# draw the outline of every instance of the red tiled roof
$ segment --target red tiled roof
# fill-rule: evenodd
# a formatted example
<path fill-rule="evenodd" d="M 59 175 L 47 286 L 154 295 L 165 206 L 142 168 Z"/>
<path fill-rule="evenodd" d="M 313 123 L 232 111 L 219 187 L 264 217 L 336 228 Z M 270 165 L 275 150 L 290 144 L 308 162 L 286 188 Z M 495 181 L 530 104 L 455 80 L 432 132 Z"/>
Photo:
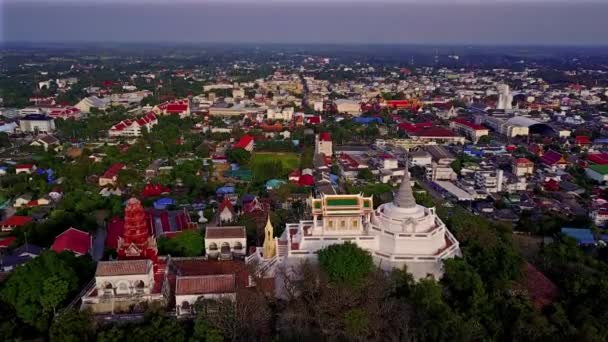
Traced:
<path fill-rule="evenodd" d="M 516 159 L 515 163 L 518 165 L 529 164 L 533 164 L 529 159 L 525 158 L 520 158 Z"/>
<path fill-rule="evenodd" d="M 20 227 L 25 225 L 33 221 L 32 217 L 14 215 L 5 220 L 1 222 L 0 221 L 0 226 L 13 227 Z"/>
<path fill-rule="evenodd" d="M 221 293 L 234 293 L 236 290 L 236 280 L 234 274 L 221 274 L 220 275 L 188 276 L 177 277 L 175 294 L 180 295 L 216 294 Z"/>
<path fill-rule="evenodd" d="M 299 177 L 299 184 L 303 186 L 310 186 L 314 185 L 314 177 L 311 175 L 306 174 Z"/>
<path fill-rule="evenodd" d="M 461 119 L 456 119 L 452 121 L 470 128 L 474 130 L 487 130 L 487 128 L 481 125 L 476 124 L 467 120 Z"/>
<path fill-rule="evenodd" d="M 65 250 L 70 251 L 82 255 L 88 253 L 91 248 L 91 235 L 83 231 L 74 228 L 70 228 L 56 237 L 51 249 L 56 252 L 59 253 Z"/>
<path fill-rule="evenodd" d="M 131 275 L 145 274 L 148 273 L 152 266 L 152 261 L 148 259 L 143 259 L 139 260 L 129 260 L 107 261 L 102 261 L 98 262 L 95 274 L 97 276 L 108 276 Z"/>
<path fill-rule="evenodd" d="M 102 177 L 105 178 L 112 178 L 118 175 L 118 174 L 125 166 L 125 165 L 121 163 L 117 163 L 115 164 L 114 164 L 104 173 Z"/>
<path fill-rule="evenodd" d="M 434 124 L 431 122 L 413 123 L 407 122 L 403 122 L 398 125 L 399 129 L 408 133 L 413 133 L 417 132 L 422 129 L 429 128 L 433 127 Z"/>
<path fill-rule="evenodd" d="M 251 136 L 247 134 L 243 136 L 239 139 L 239 140 L 234 146 L 234 148 L 240 148 L 244 149 L 247 148 L 248 145 L 254 141 L 254 138 Z"/>
<path fill-rule="evenodd" d="M 438 127 L 436 128 L 427 128 L 421 129 L 416 132 L 415 133 L 416 136 L 425 137 L 454 137 L 455 135 L 451 130 L 444 128 Z"/>
<path fill-rule="evenodd" d="M 591 144 L 590 138 L 587 136 L 576 136 L 575 139 L 575 144 L 582 145 L 587 145 Z"/>
<path fill-rule="evenodd" d="M 246 238 L 245 228 L 241 226 L 234 226 L 230 227 L 226 226 L 227 227 L 207 227 L 205 234 L 205 239 L 214 239 L 235 238 Z"/>
<path fill-rule="evenodd" d="M 0 248 L 5 248 L 10 246 L 17 238 L 13 236 L 11 236 L 1 239 L 0 240 Z"/>
<path fill-rule="evenodd" d="M 603 165 L 607 165 L 608 163 L 608 153 L 604 153 L 606 152 L 602 153 L 588 154 L 588 160 L 596 164 Z"/>
<path fill-rule="evenodd" d="M 15 166 L 15 169 L 28 169 L 28 170 L 33 168 L 34 166 L 34 164 L 20 164 Z"/>
<path fill-rule="evenodd" d="M 308 123 L 311 124 L 319 124 L 321 123 L 321 119 L 320 116 L 311 116 L 306 118 Z"/>
<path fill-rule="evenodd" d="M 562 154 L 553 150 L 548 150 L 550 151 L 545 152 L 541 158 L 542 162 L 547 165 L 551 166 L 556 164 L 562 160 Z"/>
<path fill-rule="evenodd" d="M 181 113 L 187 111 L 188 107 L 188 105 L 186 104 L 169 104 L 166 109 L 166 112 L 169 113 Z"/>

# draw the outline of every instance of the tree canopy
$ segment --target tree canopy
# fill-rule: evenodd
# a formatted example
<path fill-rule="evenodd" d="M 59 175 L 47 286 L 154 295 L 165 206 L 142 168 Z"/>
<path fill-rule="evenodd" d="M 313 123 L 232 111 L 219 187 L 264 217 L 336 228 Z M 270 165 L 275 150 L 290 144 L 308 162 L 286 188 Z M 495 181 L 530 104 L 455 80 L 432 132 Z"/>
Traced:
<path fill-rule="evenodd" d="M 330 279 L 335 282 L 356 286 L 360 285 L 364 278 L 373 270 L 374 266 L 371 255 L 366 251 L 354 244 L 348 242 L 344 244 L 331 245 L 319 251 L 318 256 L 321 269 L 326 272 Z"/>

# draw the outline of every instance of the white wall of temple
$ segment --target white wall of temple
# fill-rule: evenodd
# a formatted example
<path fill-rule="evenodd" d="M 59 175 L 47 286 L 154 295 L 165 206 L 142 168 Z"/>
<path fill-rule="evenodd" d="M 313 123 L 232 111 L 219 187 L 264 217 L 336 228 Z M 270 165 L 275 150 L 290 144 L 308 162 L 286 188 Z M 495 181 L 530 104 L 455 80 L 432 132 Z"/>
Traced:
<path fill-rule="evenodd" d="M 360 216 L 324 216 L 321 221 L 322 227 L 322 231 L 324 235 L 344 235 L 361 234 L 363 231 L 363 222 Z"/>
<path fill-rule="evenodd" d="M 306 251 L 315 252 L 331 245 L 349 242 L 357 244 L 361 248 L 371 251 L 377 250 L 380 242 L 376 236 L 346 235 L 342 236 L 319 236 L 303 237 L 300 243 L 299 251 Z"/>
<path fill-rule="evenodd" d="M 95 276 L 96 287 L 101 295 L 106 289 L 107 284 L 112 284 L 112 286 L 115 290 L 116 295 L 135 293 L 135 290 L 138 286 L 139 281 L 143 281 L 143 289 L 144 293 L 150 293 L 150 289 L 154 286 L 154 281 L 152 269 L 149 274 L 135 275 L 106 276 Z"/>
<path fill-rule="evenodd" d="M 386 231 L 380 232 L 373 230 L 374 234 L 377 234 L 380 242 L 378 250 L 383 253 L 396 254 L 427 255 L 433 255 L 446 246 L 445 237 L 445 228 L 437 229 L 436 234 L 425 237 L 416 237 L 415 234 L 403 234 L 393 233 L 393 235 Z M 413 235 L 406 237 L 400 235 L 402 235 Z"/>

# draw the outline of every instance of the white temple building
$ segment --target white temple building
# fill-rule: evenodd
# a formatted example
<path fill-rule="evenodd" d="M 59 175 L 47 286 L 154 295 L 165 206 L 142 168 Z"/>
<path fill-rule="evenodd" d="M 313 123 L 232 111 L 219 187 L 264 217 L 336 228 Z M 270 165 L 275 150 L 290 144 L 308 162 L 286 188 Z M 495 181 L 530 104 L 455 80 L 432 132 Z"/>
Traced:
<path fill-rule="evenodd" d="M 392 202 L 383 204 L 374 211 L 372 197 L 365 197 L 361 194 L 349 195 L 324 195 L 320 198 L 311 200 L 313 219 L 295 224 L 287 224 L 286 229 L 276 243 L 277 256 L 291 264 L 299 258 L 316 258 L 316 252 L 329 245 L 348 242 L 354 243 L 370 252 L 377 265 L 386 270 L 407 266 L 407 270 L 417 279 L 429 276 L 439 279 L 443 273 L 443 260 L 460 255 L 459 243 L 436 214 L 434 208 L 426 208 L 416 203 L 412 191 L 408 172 L 406 172 L 400 187 Z"/>

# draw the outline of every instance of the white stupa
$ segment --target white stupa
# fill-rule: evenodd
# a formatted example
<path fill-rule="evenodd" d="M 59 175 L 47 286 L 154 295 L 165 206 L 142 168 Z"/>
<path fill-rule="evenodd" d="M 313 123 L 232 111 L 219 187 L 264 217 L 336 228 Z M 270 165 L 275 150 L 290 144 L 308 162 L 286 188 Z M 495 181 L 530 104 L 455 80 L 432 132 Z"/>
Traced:
<path fill-rule="evenodd" d="M 378 265 L 384 269 L 399 268 L 406 266 L 416 279 L 428 276 L 440 278 L 443 273 L 443 260 L 460 255 L 459 243 L 436 214 L 434 208 L 427 208 L 417 204 L 413 195 L 409 173 L 406 172 L 393 201 L 381 205 L 374 211 L 372 198 L 360 195 L 324 195 L 320 198 L 311 200 L 313 220 L 292 224 L 288 224 L 283 234 L 277 241 L 277 256 L 288 259 L 301 258 L 316 258 L 317 251 L 331 244 L 352 242 L 369 251 Z"/>

